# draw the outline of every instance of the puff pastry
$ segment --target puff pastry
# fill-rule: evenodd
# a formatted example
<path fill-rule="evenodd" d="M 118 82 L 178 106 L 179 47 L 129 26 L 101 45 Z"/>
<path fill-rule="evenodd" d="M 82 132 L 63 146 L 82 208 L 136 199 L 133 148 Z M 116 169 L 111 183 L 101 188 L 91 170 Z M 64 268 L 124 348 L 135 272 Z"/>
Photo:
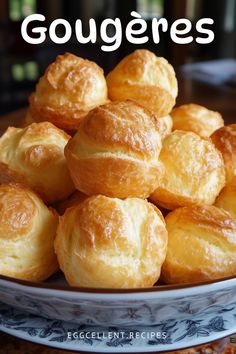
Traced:
<path fill-rule="evenodd" d="M 203 137 L 209 137 L 215 131 L 223 126 L 224 126 L 224 122 L 220 113 L 213 111 L 209 110 L 202 106 L 195 104 L 186 104 L 176 108 L 175 107 L 171 113 L 171 115 L 173 122 L 173 130 L 178 130 L 191 131 Z"/>
<path fill-rule="evenodd" d="M 58 215 L 52 210 L 47 208 L 39 197 L 27 187 L 15 184 L 3 185 L 0 185 L 0 274 L 11 277 L 33 281 L 41 281 L 47 278 L 55 272 L 58 268 L 57 258 L 54 252 L 54 240 L 58 223 Z"/>
<path fill-rule="evenodd" d="M 236 219 L 236 176 L 234 176 L 230 181 L 223 189 L 217 199 L 215 204 L 216 206 L 224 209 L 230 213 L 232 217 Z"/>
<path fill-rule="evenodd" d="M 196 204 L 213 204 L 216 198 L 225 184 L 225 174 L 224 163 L 221 154 L 215 147 L 210 140 L 203 139 L 195 133 L 182 131 L 175 131 L 165 138 L 159 158 L 164 167 L 164 173 L 163 177 L 160 181 L 159 186 L 150 196 L 151 201 L 167 209 L 174 209 L 178 207 Z"/>
<path fill-rule="evenodd" d="M 212 134 L 211 138 L 216 147 L 222 154 L 224 160 L 226 172 L 226 179 L 228 183 L 235 175 L 236 177 L 236 124 L 232 124 L 221 128 L 216 131 Z"/>
<path fill-rule="evenodd" d="M 112 102 L 92 110 L 85 118 L 82 122 L 77 132 L 65 147 L 65 154 L 70 172 L 76 188 L 87 195 L 102 194 L 107 196 L 123 198 L 130 197 L 137 197 L 146 198 L 157 187 L 162 176 L 163 170 L 158 160 L 159 155 L 162 144 L 162 138 L 154 115 L 143 107 L 131 101 L 124 102 Z"/>
<path fill-rule="evenodd" d="M 210 280 L 236 275 L 236 220 L 232 218 L 229 213 L 214 206 L 192 206 L 177 209 L 170 213 L 166 218 L 166 224 L 168 232 L 168 249 L 166 258 L 162 270 L 162 279 L 167 283 L 173 284 L 178 283 L 189 283 Z"/>
<path fill-rule="evenodd" d="M 107 76 L 108 95 L 111 100 L 117 100 L 122 101 L 127 99 L 131 99 L 136 101 L 148 108 L 153 110 L 157 117 L 165 116 L 169 114 L 175 104 L 175 100 L 178 92 L 176 76 L 173 68 L 166 59 L 157 56 L 148 50 L 141 49 L 135 51 L 121 60 L 121 61 Z"/>
<path fill-rule="evenodd" d="M 48 121 L 65 130 L 73 130 L 77 128 L 82 118 L 86 115 L 88 111 L 101 104 L 107 103 L 107 86 L 103 71 L 96 63 L 81 58 L 69 53 L 66 53 L 57 57 L 55 62 L 48 67 L 45 73 L 40 79 L 35 92 L 31 95 L 29 100 L 30 104 L 30 113 L 35 121 Z"/>
<path fill-rule="evenodd" d="M 67 209 L 65 213 L 60 219 L 55 245 L 55 249 L 57 254 L 60 267 L 64 273 L 69 284 L 73 286 L 110 288 L 132 288 L 152 286 L 159 278 L 161 267 L 166 255 L 167 245 L 167 233 L 164 220 L 161 213 L 156 207 L 144 200 L 136 198 L 130 198 L 123 200 L 98 195 L 87 199 L 75 207 Z"/>
<path fill-rule="evenodd" d="M 9 127 L 0 139 L 0 183 L 4 183 L 13 182 L 22 183 L 29 186 L 41 196 L 46 203 L 50 203 L 67 198 L 75 189 L 69 173 L 64 155 L 64 148 L 70 137 L 70 136 L 47 121 L 40 123 L 34 123 L 23 129 L 19 128 Z"/>

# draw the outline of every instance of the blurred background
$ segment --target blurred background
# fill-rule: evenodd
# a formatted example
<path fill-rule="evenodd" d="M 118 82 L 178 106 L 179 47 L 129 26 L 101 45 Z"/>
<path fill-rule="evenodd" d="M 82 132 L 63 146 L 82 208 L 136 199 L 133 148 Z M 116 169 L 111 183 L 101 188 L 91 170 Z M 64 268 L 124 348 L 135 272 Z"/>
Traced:
<path fill-rule="evenodd" d="M 215 40 L 210 45 L 199 45 L 194 42 L 189 45 L 176 45 L 170 40 L 169 32 L 162 34 L 160 44 L 153 44 L 151 40 L 144 46 L 159 55 L 166 57 L 176 69 L 183 68 L 183 65 L 202 61 L 236 57 L 236 33 L 235 29 L 236 9 L 236 0 L 136 0 L 23 0 L 0 0 L 0 114 L 4 114 L 26 105 L 28 96 L 34 89 L 35 84 L 49 63 L 53 61 L 56 55 L 68 51 L 95 61 L 102 66 L 106 74 L 124 56 L 138 47 L 123 40 L 121 47 L 117 51 L 108 53 L 100 51 L 101 42 L 98 37 L 97 44 L 79 44 L 74 35 L 68 44 L 55 44 L 49 39 L 39 45 L 29 45 L 22 39 L 20 30 L 23 19 L 33 13 L 40 13 L 45 15 L 49 25 L 55 18 L 65 18 L 73 25 L 76 19 L 81 18 L 85 27 L 91 17 L 95 18 L 98 26 L 103 19 L 108 17 L 112 18 L 119 17 L 124 25 L 130 21 L 130 12 L 134 10 L 142 14 L 146 21 L 151 21 L 153 17 L 165 17 L 171 23 L 176 19 L 184 17 L 190 19 L 193 24 L 202 17 L 210 17 L 214 19 Z M 199 69 L 187 65 L 186 73 L 190 73 L 195 70 L 195 76 Z M 231 61 L 231 70 L 234 66 L 236 75 L 236 62 Z M 233 91 L 234 78 L 230 83 Z M 220 84 L 228 85 L 220 81 Z M 216 71 L 220 71 L 217 66 Z"/>

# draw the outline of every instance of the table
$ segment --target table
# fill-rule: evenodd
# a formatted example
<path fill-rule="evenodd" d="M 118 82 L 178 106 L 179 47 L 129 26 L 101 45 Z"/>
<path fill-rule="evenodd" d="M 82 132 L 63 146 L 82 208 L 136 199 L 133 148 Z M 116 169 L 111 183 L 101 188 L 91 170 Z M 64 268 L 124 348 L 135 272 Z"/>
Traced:
<path fill-rule="evenodd" d="M 62 350 L 46 348 L 39 345 L 26 342 L 22 340 L 16 338 L 12 338 L 11 336 L 4 334 L 0 334 L 0 354 L 65 354 L 69 353 Z M 236 354 L 236 345 L 233 344 L 233 336 L 230 341 L 230 339 L 223 340 L 221 344 L 222 351 L 216 351 L 216 349 L 212 349 L 206 346 L 205 348 L 188 349 L 188 350 L 171 353 L 174 354 L 180 353 L 183 354 L 224 354 Z M 69 352 L 72 354 L 77 354 L 79 353 Z M 236 336 L 235 339 L 236 341 Z"/>
<path fill-rule="evenodd" d="M 177 105 L 180 105 L 188 103 L 196 103 L 205 106 L 210 109 L 220 112 L 225 120 L 226 124 L 236 123 L 236 88 L 224 86 L 211 86 L 199 81 L 193 80 L 180 74 L 176 77 L 178 77 L 179 92 L 177 100 Z"/>

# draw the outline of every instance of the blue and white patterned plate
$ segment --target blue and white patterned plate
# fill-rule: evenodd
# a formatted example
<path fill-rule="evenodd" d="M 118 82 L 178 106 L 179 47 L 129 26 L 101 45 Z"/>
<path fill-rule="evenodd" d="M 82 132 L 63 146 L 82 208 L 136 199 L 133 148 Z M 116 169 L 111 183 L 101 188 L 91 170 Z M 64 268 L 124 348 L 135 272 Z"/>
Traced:
<path fill-rule="evenodd" d="M 60 274 L 48 282 L 36 284 L 0 276 L 0 301 L 6 304 L 1 306 L 1 326 L 2 330 L 29 340 L 71 350 L 102 352 L 136 352 L 145 352 L 171 350 L 197 345 L 222 338 L 236 332 L 236 277 L 207 283 L 178 286 L 160 286 L 147 289 L 131 289 L 124 290 L 73 288 L 64 283 L 64 278 Z M 77 338 L 73 337 L 73 332 L 93 332 L 93 328 L 100 333 L 100 331 L 124 333 L 123 337 L 116 335 L 111 338 L 105 337 Z M 71 338 L 67 338 L 68 331 L 72 333 Z M 6 305 L 20 309 L 15 311 Z"/>
<path fill-rule="evenodd" d="M 161 286 L 145 289 L 131 289 L 123 290 L 74 288 L 62 283 L 64 282 L 63 276 L 59 274 L 58 278 L 53 278 L 49 283 L 38 283 L 36 284 L 0 276 L 0 301 L 29 313 L 51 319 L 56 319 L 81 324 L 100 326 L 114 326 L 129 327 L 141 325 L 142 326 L 149 326 L 174 320 L 180 321 L 185 320 L 195 320 L 196 316 L 203 318 L 208 315 L 212 318 L 218 317 L 218 311 L 227 312 L 235 306 L 236 302 L 236 278 L 232 278 L 223 280 L 200 284 L 177 286 Z M 234 325 L 236 325 L 236 316 L 234 319 Z"/>
<path fill-rule="evenodd" d="M 177 320 L 173 319 L 150 326 L 137 327 L 133 326 L 129 327 L 98 327 L 86 325 L 80 325 L 57 320 L 47 319 L 34 315 L 26 313 L 4 304 L 0 303 L 0 329 L 14 336 L 37 343 L 56 348 L 75 351 L 85 351 L 103 353 L 124 353 L 159 352 L 179 349 L 202 344 L 222 338 L 236 332 L 235 320 L 236 312 L 236 305 L 223 309 L 218 307 L 214 317 L 211 315 L 197 316 L 192 320 Z"/>

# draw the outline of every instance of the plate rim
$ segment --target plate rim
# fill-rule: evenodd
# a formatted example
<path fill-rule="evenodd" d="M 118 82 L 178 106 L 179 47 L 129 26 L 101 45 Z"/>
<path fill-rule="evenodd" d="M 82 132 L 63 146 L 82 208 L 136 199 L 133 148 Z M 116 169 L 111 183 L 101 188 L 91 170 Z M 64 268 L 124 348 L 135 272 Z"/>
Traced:
<path fill-rule="evenodd" d="M 236 276 L 233 276 L 222 279 L 192 284 L 192 283 L 180 285 L 164 285 L 148 288 L 117 289 L 97 288 L 69 287 L 54 285 L 56 284 L 42 283 L 36 283 L 32 282 L 8 277 L 0 275 L 0 283 L 12 288 L 16 288 L 30 292 L 40 294 L 38 292 L 55 295 L 62 295 L 66 297 L 74 298 L 80 296 L 80 298 L 106 298 L 110 300 L 115 300 L 119 298 L 133 299 L 134 294 L 136 298 L 150 297 L 159 298 L 177 296 L 184 296 L 198 294 L 208 291 L 216 291 L 236 286 Z"/>

